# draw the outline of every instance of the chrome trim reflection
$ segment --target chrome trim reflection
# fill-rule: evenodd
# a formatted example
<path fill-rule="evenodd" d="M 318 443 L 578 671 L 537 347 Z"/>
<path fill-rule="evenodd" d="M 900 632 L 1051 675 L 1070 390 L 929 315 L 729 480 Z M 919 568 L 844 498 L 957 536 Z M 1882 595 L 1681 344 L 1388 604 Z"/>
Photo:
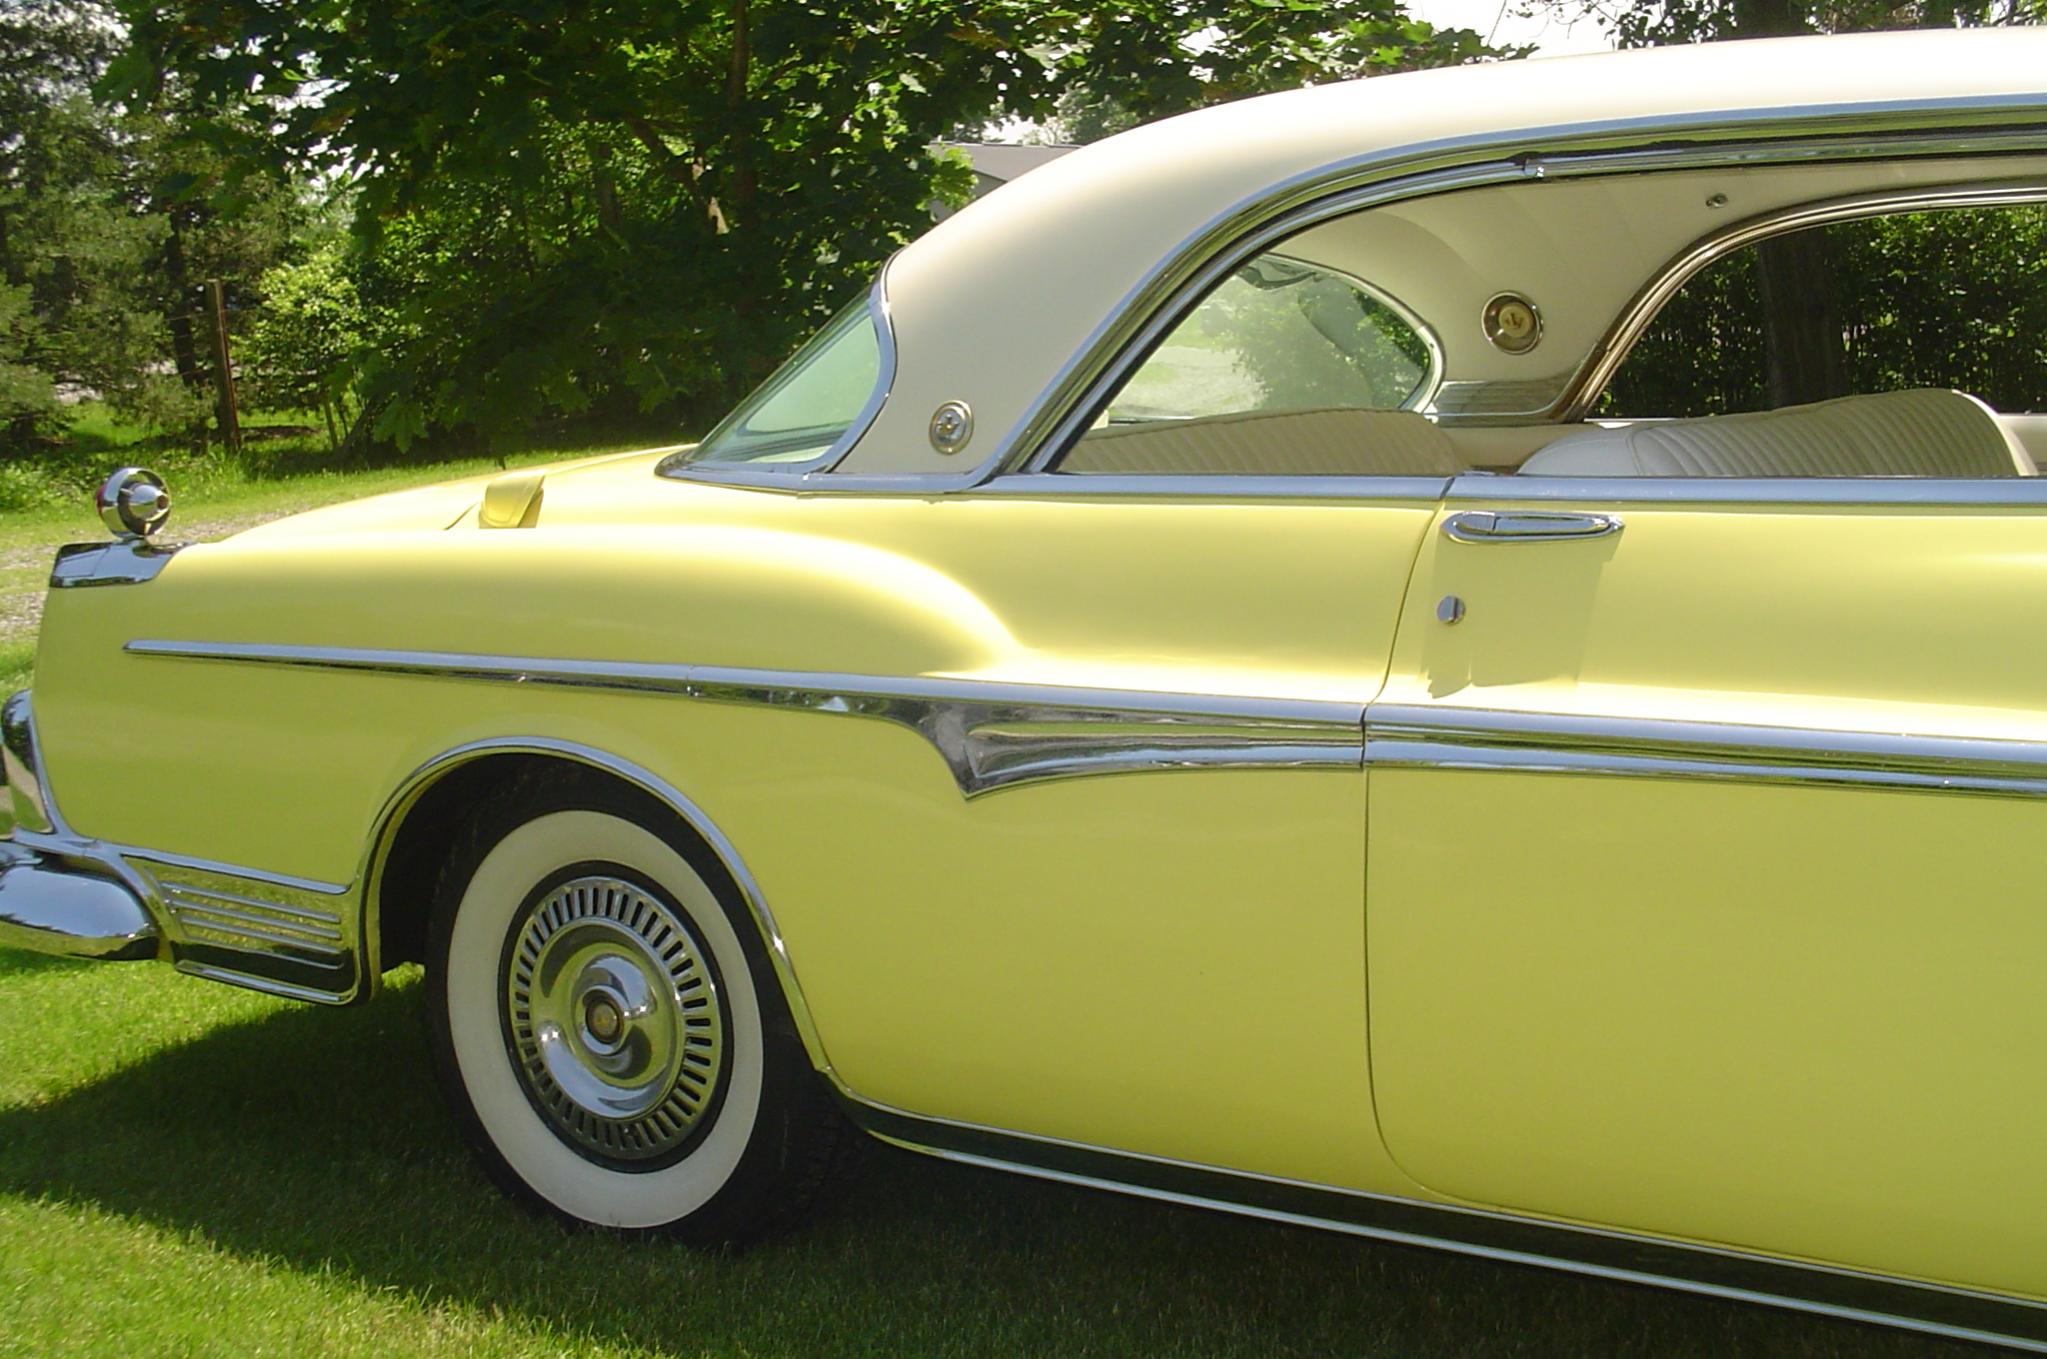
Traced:
<path fill-rule="evenodd" d="M 1584 774 L 1905 789 L 2017 797 L 2047 797 L 2047 742 L 1703 722 L 1677 719 L 1604 717 L 1520 711 L 1375 704 L 1367 712 L 1365 752 L 1366 766 Z"/>
<path fill-rule="evenodd" d="M 637 692 L 886 720 L 915 731 L 942 757 L 962 796 L 969 798 L 1046 779 L 1189 768 L 1291 768 L 1360 765 L 1362 704 L 1336 702 L 1093 689 L 942 678 L 877 676 L 708 666 L 355 648 L 137 640 L 124 650 L 143 655 Z"/>
<path fill-rule="evenodd" d="M 1443 521 L 1442 532 L 1453 541 L 1475 544 L 1585 541 L 1618 534 L 1623 529 L 1623 522 L 1612 515 L 1547 511 L 1498 512 L 1485 510 L 1455 512 Z"/>
<path fill-rule="evenodd" d="M 1450 482 L 1445 498 L 1451 502 L 1596 504 L 1600 506 L 1651 504 L 1717 505 L 1721 504 L 2028 508 L 2047 506 L 2047 476 L 1964 479 L 1897 477 L 1779 478 L 1522 476 L 1469 473 Z"/>
<path fill-rule="evenodd" d="M 34 833 L 64 833 L 65 826 L 44 779 L 29 690 L 19 690 L 0 703 L 0 791 L 9 801 L 0 830 L 16 830 Z"/>
<path fill-rule="evenodd" d="M 2047 1353 L 2047 1305 L 2020 1298 L 1547 1219 L 1284 1179 L 924 1116 L 862 1100 L 841 1088 L 841 1098 L 852 1120 L 882 1141 L 958 1163 L 1394 1243 L 1793 1310 Z"/>
<path fill-rule="evenodd" d="M 59 548 L 49 580 L 50 589 L 60 589 L 145 583 L 155 578 L 181 549 L 179 545 L 159 546 L 138 537 L 107 542 L 67 545 Z"/>
<path fill-rule="evenodd" d="M 336 884 L 87 838 L 65 830 L 52 833 L 16 833 L 15 842 L 46 860 L 92 876 L 112 879 L 142 906 L 177 970 L 277 995 L 331 1005 L 346 1004 L 364 995 L 352 904 L 354 884 Z"/>
<path fill-rule="evenodd" d="M 57 956 L 104 961 L 151 960 L 159 955 L 159 930 L 137 894 L 120 880 L 72 866 L 20 844 L 0 842 L 0 946 Z"/>

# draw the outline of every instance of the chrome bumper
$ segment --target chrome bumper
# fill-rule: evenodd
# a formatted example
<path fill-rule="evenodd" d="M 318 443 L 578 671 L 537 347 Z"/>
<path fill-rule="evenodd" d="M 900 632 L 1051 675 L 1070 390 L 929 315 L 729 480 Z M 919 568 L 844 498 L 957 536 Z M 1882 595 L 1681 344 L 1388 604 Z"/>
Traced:
<path fill-rule="evenodd" d="M 9 839 L 17 829 L 31 835 L 44 835 L 54 830 L 47 790 L 42 783 L 26 690 L 0 704 L 0 946 L 63 956 L 105 960 L 153 959 L 161 955 L 160 932 L 139 896 L 121 881 L 72 863 L 62 855 L 42 852 Z"/>
<path fill-rule="evenodd" d="M 69 867 L 25 847 L 0 840 L 0 946 L 76 958 L 104 960 L 150 960 L 160 956 L 159 932 L 140 900 L 127 887 L 114 880 Z"/>

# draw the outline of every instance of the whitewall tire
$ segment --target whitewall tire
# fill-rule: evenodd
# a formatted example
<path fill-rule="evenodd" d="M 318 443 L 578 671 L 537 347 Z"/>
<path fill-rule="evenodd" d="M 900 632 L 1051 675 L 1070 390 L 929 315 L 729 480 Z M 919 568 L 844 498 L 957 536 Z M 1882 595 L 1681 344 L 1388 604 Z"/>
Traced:
<path fill-rule="evenodd" d="M 665 1231 L 709 1243 L 742 1243 L 783 1225 L 810 1203 L 851 1139 L 801 1049 L 750 920 L 684 827 L 638 791 L 572 773 L 516 781 L 480 805 L 446 865 L 429 932 L 429 1015 L 438 1071 L 462 1127 L 493 1178 L 515 1196 L 573 1223 L 627 1231 Z"/>

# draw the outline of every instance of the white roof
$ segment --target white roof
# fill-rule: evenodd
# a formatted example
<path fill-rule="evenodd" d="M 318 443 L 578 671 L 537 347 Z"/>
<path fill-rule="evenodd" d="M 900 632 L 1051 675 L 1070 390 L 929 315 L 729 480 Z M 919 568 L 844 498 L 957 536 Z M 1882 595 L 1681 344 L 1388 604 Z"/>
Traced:
<path fill-rule="evenodd" d="M 1854 128 L 1930 106 L 1949 110 L 1943 123 L 2011 119 L 2014 105 L 2047 106 L 2047 29 L 2003 28 L 1722 43 L 1477 65 L 1354 81 L 1241 101 L 1151 124 L 1060 157 L 962 211 L 898 254 L 885 281 L 897 353 L 896 378 L 878 418 L 840 466 L 841 473 L 965 472 L 1006 447 L 1054 378 L 1151 275 L 1207 226 L 1295 181 L 1359 163 L 1395 164 L 1484 147 L 1540 148 L 1610 132 L 1647 139 L 1666 126 L 1769 124 L 1812 117 L 1818 131 Z M 970 404 L 977 430 L 966 451 L 949 459 L 933 451 L 926 433 L 935 408 L 954 399 Z"/>

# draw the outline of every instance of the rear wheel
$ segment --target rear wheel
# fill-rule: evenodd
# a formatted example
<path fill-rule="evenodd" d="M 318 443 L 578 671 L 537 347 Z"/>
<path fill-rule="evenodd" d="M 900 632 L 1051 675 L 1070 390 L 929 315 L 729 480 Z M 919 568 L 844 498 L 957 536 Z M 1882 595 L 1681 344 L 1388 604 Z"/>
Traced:
<path fill-rule="evenodd" d="M 444 870 L 429 938 L 429 1009 L 436 1066 L 458 1120 L 492 1178 L 514 1196 L 570 1221 L 629 1231 L 665 1231 L 706 1243 L 743 1243 L 785 1225 L 809 1206 L 853 1138 L 807 1061 L 750 920 L 703 852 L 642 795 L 593 777 L 517 781 L 480 804 Z"/>

